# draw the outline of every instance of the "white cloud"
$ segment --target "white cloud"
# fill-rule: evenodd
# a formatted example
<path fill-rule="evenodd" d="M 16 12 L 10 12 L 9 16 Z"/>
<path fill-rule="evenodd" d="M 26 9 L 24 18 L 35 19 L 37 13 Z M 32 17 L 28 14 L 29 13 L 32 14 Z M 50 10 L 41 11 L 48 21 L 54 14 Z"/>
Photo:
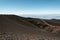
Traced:
<path fill-rule="evenodd" d="M 22 14 L 22 11 L 0 11 L 0 14 L 6 14 L 13 15 L 11 14 L 17 15 Z"/>
<path fill-rule="evenodd" d="M 42 15 L 45 14 L 43 15 L 48 14 L 60 14 L 60 10 L 43 10 L 45 11 L 41 10 L 43 11 L 23 11 L 22 14 L 27 15 L 25 14 L 30 15 Z"/>
<path fill-rule="evenodd" d="M 39 10 L 41 11 L 37 10 L 38 11 L 30 10 L 25 10 L 23 11 L 19 10 L 15 11 L 17 10 L 13 11 L 0 11 L 0 14 L 11 14 L 22 15 L 41 15 L 45 14 L 43 15 L 48 14 L 60 14 L 60 10 Z"/>

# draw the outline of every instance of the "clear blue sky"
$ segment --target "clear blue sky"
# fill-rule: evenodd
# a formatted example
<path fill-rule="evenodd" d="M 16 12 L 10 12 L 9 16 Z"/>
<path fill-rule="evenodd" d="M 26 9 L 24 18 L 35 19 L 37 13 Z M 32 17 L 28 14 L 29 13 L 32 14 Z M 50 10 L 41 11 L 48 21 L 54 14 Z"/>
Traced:
<path fill-rule="evenodd" d="M 41 15 L 45 14 L 43 15 L 48 14 L 60 14 L 60 0 L 0 0 L 0 14 L 7 14 L 5 13 L 10 14 L 8 13 L 12 14 L 25 15 L 40 15 L 41 13 Z"/>

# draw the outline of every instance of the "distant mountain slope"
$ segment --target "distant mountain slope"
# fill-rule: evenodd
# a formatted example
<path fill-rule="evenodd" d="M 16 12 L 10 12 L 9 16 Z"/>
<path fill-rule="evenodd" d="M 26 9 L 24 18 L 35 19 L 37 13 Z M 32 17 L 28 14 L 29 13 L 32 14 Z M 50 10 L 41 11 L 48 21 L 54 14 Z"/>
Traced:
<path fill-rule="evenodd" d="M 58 19 L 53 19 L 49 20 L 44 20 L 47 22 L 52 25 L 56 26 L 60 26 L 60 20 Z"/>
<path fill-rule="evenodd" d="M 42 27 L 45 26 L 46 24 L 39 19 L 30 19 L 30 18 L 23 18 L 23 17 L 20 17 L 15 15 L 0 15 L 0 36 L 1 37 L 0 40 L 10 40 L 11 39 L 11 40 L 60 40 L 60 34 L 59 33 L 52 33 L 39 28 L 37 24 L 39 24 L 39 26 L 42 26 Z M 39 24 L 39 23 L 41 23 Z M 35 23 L 36 22 L 36 23 Z M 41 25 L 40 24 L 41 24 Z M 48 27 L 49 27 L 49 26 Z"/>
<path fill-rule="evenodd" d="M 60 20 L 58 19 L 44 19 L 32 18 L 27 18 L 28 21 L 37 26 L 39 26 L 37 27 L 44 29 L 42 28 L 47 28 L 47 30 L 50 30 L 50 31 L 54 29 L 56 27 L 60 28 L 60 27 L 57 26 L 60 26 Z M 52 28 L 53 29 L 51 29 L 51 28 Z"/>

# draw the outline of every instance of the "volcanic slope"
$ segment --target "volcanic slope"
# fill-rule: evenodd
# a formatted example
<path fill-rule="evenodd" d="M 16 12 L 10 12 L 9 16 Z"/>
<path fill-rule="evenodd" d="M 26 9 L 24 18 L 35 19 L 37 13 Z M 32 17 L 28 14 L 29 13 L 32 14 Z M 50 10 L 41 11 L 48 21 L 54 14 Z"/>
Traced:
<path fill-rule="evenodd" d="M 50 19 L 45 19 L 33 18 L 27 18 L 27 21 L 33 24 L 42 29 L 44 29 L 51 32 L 57 30 L 55 31 L 60 31 L 60 20 L 58 19 L 52 19 L 54 20 Z"/>
<path fill-rule="evenodd" d="M 44 20 L 47 22 L 52 25 L 56 26 L 60 26 L 60 19 L 52 19 L 50 20 Z"/>
<path fill-rule="evenodd" d="M 27 19 L 16 15 L 0 15 L 0 40 L 11 40 L 9 39 L 14 40 L 60 40 L 60 35 L 58 34 L 48 32 L 39 28 L 37 28 L 39 27 L 35 25 L 30 22 L 27 21 Z"/>

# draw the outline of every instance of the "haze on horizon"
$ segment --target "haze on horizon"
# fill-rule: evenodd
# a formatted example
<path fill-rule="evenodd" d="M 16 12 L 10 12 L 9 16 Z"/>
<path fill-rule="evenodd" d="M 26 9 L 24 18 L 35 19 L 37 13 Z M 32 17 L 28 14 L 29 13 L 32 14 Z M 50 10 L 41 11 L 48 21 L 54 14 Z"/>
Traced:
<path fill-rule="evenodd" d="M 60 17 L 59 13 L 60 15 L 60 0 L 0 0 L 0 14 L 15 14 L 21 16 L 28 17 L 32 17 L 41 18 L 39 17 L 44 18 L 56 18 Z M 56 14 L 57 14 L 57 15 L 56 16 Z M 47 17 L 47 15 L 48 15 L 48 16 Z M 54 15 L 54 16 L 53 17 L 53 15 Z"/>

